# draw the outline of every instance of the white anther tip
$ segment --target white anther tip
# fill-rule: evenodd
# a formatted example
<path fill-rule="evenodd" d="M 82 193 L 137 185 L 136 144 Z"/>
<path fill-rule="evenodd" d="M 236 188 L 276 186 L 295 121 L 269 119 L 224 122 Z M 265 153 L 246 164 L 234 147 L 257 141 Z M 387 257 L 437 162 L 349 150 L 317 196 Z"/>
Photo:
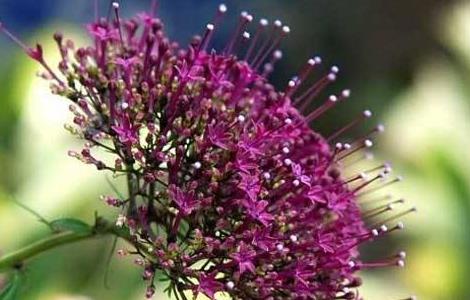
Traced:
<path fill-rule="evenodd" d="M 281 50 L 275 50 L 273 54 L 274 58 L 278 60 L 282 58 L 283 54 Z"/>
<path fill-rule="evenodd" d="M 245 33 L 244 31 L 242 36 L 244 37 L 242 38 L 249 39 L 250 39 L 251 36 L 250 33 L 245 31 Z"/>
<path fill-rule="evenodd" d="M 329 97 L 329 101 L 334 102 L 336 102 L 338 100 L 337 96 L 333 95 L 330 95 Z"/>
<path fill-rule="evenodd" d="M 371 140 L 367 139 L 364 141 L 364 143 L 365 147 L 369 148 L 373 146 L 373 142 Z"/>
<path fill-rule="evenodd" d="M 377 229 L 373 229 L 371 232 L 373 236 L 378 236 L 379 234 L 378 230 Z"/>
<path fill-rule="evenodd" d="M 370 118 L 372 116 L 372 112 L 369 110 L 364 110 L 363 112 L 363 116 L 367 118 Z"/>
<path fill-rule="evenodd" d="M 404 251 L 400 251 L 398 254 L 398 255 L 401 259 L 405 259 L 406 257 L 406 252 Z"/>
<path fill-rule="evenodd" d="M 209 23 L 209 24 L 206 25 L 207 30 L 212 31 L 216 28 L 215 27 L 214 24 Z"/>
<path fill-rule="evenodd" d="M 297 187 L 298 186 L 300 185 L 300 181 L 296 179 L 293 181 L 293 185 Z"/>
<path fill-rule="evenodd" d="M 235 283 L 233 281 L 229 281 L 226 283 L 226 287 L 230 290 L 231 290 L 235 287 Z"/>
<path fill-rule="evenodd" d="M 342 91 L 342 96 L 346 98 L 350 97 L 351 93 L 352 92 L 348 89 Z"/>
<path fill-rule="evenodd" d="M 198 161 L 193 164 L 193 165 L 195 169 L 200 169 L 202 166 L 201 162 Z"/>
<path fill-rule="evenodd" d="M 336 66 L 332 66 L 331 68 L 331 72 L 335 74 L 337 74 L 339 72 L 339 68 Z"/>
<path fill-rule="evenodd" d="M 316 65 L 316 61 L 314 59 L 310 59 L 307 61 L 308 65 L 312 66 Z"/>
<path fill-rule="evenodd" d="M 120 6 L 118 2 L 113 2 L 112 5 L 114 9 L 118 9 L 119 7 Z"/>
<path fill-rule="evenodd" d="M 228 9 L 226 5 L 224 4 L 220 4 L 218 10 L 219 8 L 219 12 L 222 13 L 226 13 Z"/>
<path fill-rule="evenodd" d="M 269 21 L 266 19 L 262 18 L 261 20 L 260 18 L 259 24 L 264 27 L 269 25 Z"/>
<path fill-rule="evenodd" d="M 240 114 L 237 118 L 237 120 L 241 123 L 243 123 L 245 120 L 246 119 L 245 116 L 241 115 Z"/>
<path fill-rule="evenodd" d="M 317 64 L 320 64 L 322 61 L 321 57 L 317 56 L 316 56 L 313 58 Z"/>
<path fill-rule="evenodd" d="M 282 27 L 282 22 L 279 20 L 275 20 L 274 22 L 274 26 L 277 27 Z"/>
<path fill-rule="evenodd" d="M 282 31 L 283 29 L 283 32 L 287 34 L 290 33 L 290 27 L 286 26 L 283 26 Z"/>
<path fill-rule="evenodd" d="M 295 235 L 291 235 L 290 238 L 291 241 L 295 243 L 296 242 L 298 241 L 298 237 Z"/>
<path fill-rule="evenodd" d="M 378 124 L 376 128 L 378 132 L 382 133 L 383 132 L 385 131 L 385 126 L 382 124 Z"/>

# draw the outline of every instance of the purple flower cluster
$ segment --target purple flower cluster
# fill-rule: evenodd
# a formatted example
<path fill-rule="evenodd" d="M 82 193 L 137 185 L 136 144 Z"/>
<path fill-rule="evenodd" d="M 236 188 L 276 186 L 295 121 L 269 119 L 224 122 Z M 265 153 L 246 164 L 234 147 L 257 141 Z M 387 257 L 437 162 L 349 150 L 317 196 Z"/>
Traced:
<path fill-rule="evenodd" d="M 368 111 L 326 139 L 309 127 L 312 122 L 350 95 L 348 90 L 332 96 L 308 113 L 314 99 L 335 79 L 339 70 L 334 66 L 322 77 L 310 85 L 302 85 L 321 64 L 320 57 L 313 57 L 283 91 L 278 91 L 269 83 L 268 78 L 281 54 L 277 47 L 290 30 L 279 21 L 260 20 L 253 37 L 247 30 L 254 17 L 244 11 L 235 32 L 223 50 L 216 52 L 210 48 L 211 40 L 227 9 L 223 4 L 201 37 L 194 37 L 188 47 L 182 47 L 166 38 L 163 24 L 151 11 L 128 20 L 119 17 L 119 4 L 113 3 L 113 16 L 97 20 L 86 27 L 94 42 L 90 46 L 78 47 L 58 33 L 54 36 L 62 58 L 58 67 L 60 77 L 44 61 L 41 45 L 30 50 L 4 29 L 8 35 L 22 45 L 30 56 L 45 67 L 44 77 L 50 79 L 53 92 L 72 100 L 73 124 L 68 129 L 86 141 L 84 149 L 69 154 L 98 168 L 127 176 L 128 188 L 127 199 L 103 196 L 105 203 L 123 210 L 116 223 L 130 231 L 140 257 L 135 261 L 144 268 L 143 277 L 148 283 L 147 297 L 153 296 L 155 273 L 160 272 L 170 280 L 168 291 L 185 300 L 188 292 L 206 295 L 213 300 L 220 291 L 238 299 L 360 299 L 355 289 L 362 283 L 356 272 L 367 267 L 403 265 L 404 253 L 377 262 L 365 263 L 359 259 L 358 246 L 404 226 L 400 223 L 391 229 L 382 223 L 370 228 L 365 221 L 391 209 L 391 203 L 361 213 L 357 199 L 372 184 L 385 179 L 391 167 L 383 165 L 348 179 L 342 172 L 342 166 L 360 156 L 363 149 L 372 146 L 371 135 L 383 130 L 380 126 L 351 143 L 330 143 L 372 114 Z"/>

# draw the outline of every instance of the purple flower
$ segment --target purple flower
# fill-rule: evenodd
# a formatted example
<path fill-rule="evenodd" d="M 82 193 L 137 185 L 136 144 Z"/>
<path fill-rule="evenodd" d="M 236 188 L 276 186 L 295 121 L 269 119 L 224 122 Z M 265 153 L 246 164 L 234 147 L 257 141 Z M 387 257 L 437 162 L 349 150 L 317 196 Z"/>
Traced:
<path fill-rule="evenodd" d="M 232 254 L 231 256 L 236 263 L 238 267 L 238 270 L 241 276 L 242 275 L 247 271 L 253 273 L 255 272 L 255 267 L 253 263 L 253 259 L 256 255 L 256 251 L 252 250 L 249 246 L 244 243 L 242 243 L 239 247 L 238 251 Z"/>
<path fill-rule="evenodd" d="M 357 293 L 349 290 L 358 287 L 357 272 L 368 267 L 403 265 L 404 255 L 369 263 L 361 261 L 359 246 L 376 238 L 402 228 L 402 224 L 390 224 L 395 218 L 385 204 L 362 214 L 357 199 L 398 180 L 386 181 L 391 168 L 382 166 L 357 174 L 343 169 L 361 159 L 363 149 L 372 146 L 371 137 L 381 130 L 374 130 L 349 144 L 338 141 L 332 143 L 309 126 L 350 95 L 349 90 L 330 96 L 312 110 L 311 102 L 336 80 L 340 69 L 333 65 L 314 84 L 309 84 L 312 71 L 322 68 L 320 57 L 312 57 L 285 88 L 275 88 L 266 77 L 280 58 L 279 44 L 291 30 L 279 21 L 270 23 L 262 18 L 253 30 L 248 29 L 254 17 L 243 11 L 233 35 L 222 50 L 213 50 L 212 38 L 218 29 L 227 7 L 220 5 L 214 24 L 208 24 L 200 36 L 193 39 L 189 45 L 181 47 L 166 36 L 162 21 L 155 17 L 156 1 L 152 10 L 129 20 L 120 20 L 119 4 L 113 5 L 113 17 L 96 20 L 87 26 L 95 45 L 76 48 L 56 34 L 56 42 L 62 57 L 57 75 L 44 61 L 42 47 L 28 48 L 0 24 L 0 29 L 46 69 L 45 78 L 51 80 L 52 91 L 72 101 L 71 108 L 75 125 L 66 128 L 86 141 L 83 151 L 70 152 L 72 156 L 101 170 L 110 170 L 116 175 L 126 175 L 128 195 L 118 198 L 108 197 L 106 202 L 119 208 L 135 247 L 144 255 L 138 260 L 148 274 L 166 273 L 173 293 L 182 295 L 190 291 L 204 294 L 212 299 L 222 290 L 234 299 L 358 299 Z M 332 137 L 343 135 L 354 125 L 371 115 L 367 112 L 338 130 Z M 93 156 L 90 148 L 103 148 L 111 158 L 101 160 Z M 149 297 L 154 293 L 153 276 L 146 276 Z M 380 224 L 380 216 L 386 224 L 375 229 L 366 220 L 374 217 L 373 224 Z M 249 31 L 266 32 L 250 39 Z"/>
<path fill-rule="evenodd" d="M 215 279 L 215 275 L 214 274 L 210 274 L 206 275 L 202 273 L 199 279 L 199 284 L 197 288 L 197 292 L 202 293 L 211 299 L 215 299 L 215 293 L 216 293 L 223 290 L 223 284 Z"/>
<path fill-rule="evenodd" d="M 185 216 L 189 215 L 196 209 L 197 203 L 195 196 L 193 191 L 189 192 L 183 192 L 181 189 L 174 185 L 169 186 L 169 191 L 170 199 L 174 202 L 175 202 L 182 215 Z"/>

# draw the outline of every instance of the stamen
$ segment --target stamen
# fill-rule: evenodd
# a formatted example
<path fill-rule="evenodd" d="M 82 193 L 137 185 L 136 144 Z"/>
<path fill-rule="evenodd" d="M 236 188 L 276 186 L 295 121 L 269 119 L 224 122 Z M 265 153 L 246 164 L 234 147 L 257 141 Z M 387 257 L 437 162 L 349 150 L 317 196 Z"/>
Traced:
<path fill-rule="evenodd" d="M 124 51 L 124 43 L 123 36 L 122 32 L 120 19 L 119 14 L 119 3 L 117 2 L 113 2 L 112 5 L 114 9 L 117 25 L 119 33 L 121 45 L 121 46 Z"/>
<path fill-rule="evenodd" d="M 258 49 L 258 50 L 252 61 L 250 63 L 253 67 L 257 65 L 257 63 L 263 55 L 263 54 L 267 52 L 271 45 L 275 44 L 275 41 L 278 34 L 278 32 L 282 27 L 282 22 L 278 20 L 275 20 L 272 27 L 272 32 L 271 34 Z"/>
<path fill-rule="evenodd" d="M 291 89 L 289 85 L 289 87 L 288 91 L 287 91 L 285 96 L 290 97 L 295 94 L 298 89 L 302 84 L 304 81 L 310 74 L 314 69 L 314 67 L 320 64 L 321 64 L 321 58 L 317 56 L 316 57 L 309 59 L 295 82 L 295 84 Z"/>
<path fill-rule="evenodd" d="M 264 30 L 269 24 L 268 20 L 266 19 L 261 19 L 259 23 L 259 25 L 251 42 L 250 46 L 247 51 L 245 55 L 244 60 L 248 62 L 251 56 L 259 38 Z"/>
<path fill-rule="evenodd" d="M 384 188 L 395 183 L 402 181 L 404 179 L 400 176 L 397 176 L 396 178 L 390 181 L 385 183 L 380 186 L 371 189 L 361 193 L 357 195 L 358 197 L 375 192 Z"/>
<path fill-rule="evenodd" d="M 384 224 L 402 217 L 408 215 L 408 214 L 417 212 L 417 208 L 415 207 L 413 207 L 405 211 L 391 217 L 381 221 L 382 224 Z M 374 224 L 373 227 L 377 226 L 377 224 Z"/>
<path fill-rule="evenodd" d="M 290 28 L 287 26 L 282 26 L 280 34 L 274 39 L 272 44 L 271 45 L 258 60 L 259 61 L 253 62 L 253 67 L 256 71 L 260 66 L 274 50 L 274 49 L 278 48 L 283 38 L 287 36 L 290 32 Z"/>
<path fill-rule="evenodd" d="M 197 51 L 196 56 L 202 51 L 205 51 L 207 47 L 211 40 L 213 32 L 214 32 L 215 28 L 216 27 L 212 24 L 210 23 L 206 25 L 206 30 L 202 39 L 200 43 L 200 45 Z"/>
<path fill-rule="evenodd" d="M 253 16 L 252 16 L 245 11 L 240 14 L 240 20 L 229 42 L 226 47 L 226 50 L 224 50 L 224 53 L 229 54 L 231 54 L 235 45 L 239 38 L 241 34 L 246 28 L 249 23 L 253 21 Z"/>
<path fill-rule="evenodd" d="M 281 50 L 278 50 L 274 51 L 270 62 L 266 64 L 265 63 L 263 75 L 264 77 L 268 77 L 274 70 L 275 65 L 283 56 L 283 54 Z"/>
<path fill-rule="evenodd" d="M 348 97 L 349 97 L 349 93 L 348 93 L 344 91 L 339 95 L 341 96 L 331 95 L 329 96 L 328 101 L 327 101 L 308 115 L 305 119 L 307 123 L 308 123 L 314 120 L 319 117 L 333 107 L 337 103 L 344 100 Z"/>
<path fill-rule="evenodd" d="M 315 83 L 293 102 L 295 106 L 301 103 L 303 104 L 299 108 L 299 110 L 304 111 L 308 106 L 311 100 L 315 99 L 328 85 L 336 80 L 337 74 L 339 71 L 338 67 L 334 66 L 330 70 L 330 72 L 322 78 Z"/>
<path fill-rule="evenodd" d="M 370 118 L 372 116 L 372 112 L 369 110 L 365 110 L 361 115 L 351 122 L 335 132 L 332 135 L 327 138 L 327 141 L 330 141 L 335 139 L 341 135 L 345 132 L 349 130 L 359 124 L 366 119 Z M 350 90 L 345 90 L 348 91 Z"/>

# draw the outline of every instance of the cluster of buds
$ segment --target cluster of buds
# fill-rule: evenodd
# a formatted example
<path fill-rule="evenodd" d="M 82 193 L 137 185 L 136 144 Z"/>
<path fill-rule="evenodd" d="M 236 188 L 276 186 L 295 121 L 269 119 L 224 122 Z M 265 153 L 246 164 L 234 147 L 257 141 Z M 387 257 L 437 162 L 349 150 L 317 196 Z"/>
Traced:
<path fill-rule="evenodd" d="M 391 169 L 387 163 L 347 178 L 344 170 L 363 158 L 364 149 L 371 148 L 373 135 L 384 130 L 381 125 L 350 143 L 335 142 L 373 114 L 367 110 L 326 138 L 311 129 L 312 123 L 351 95 L 349 90 L 344 90 L 318 105 L 313 103 L 338 76 L 339 67 L 333 66 L 311 84 L 306 84 L 323 62 L 320 57 L 312 57 L 282 92 L 271 86 L 268 78 L 282 54 L 277 48 L 291 30 L 280 21 L 260 20 L 252 34 L 248 31 L 255 18 L 243 11 L 236 29 L 224 48 L 218 51 L 211 50 L 211 41 L 227 10 L 226 5 L 220 5 L 212 23 L 207 24 L 203 35 L 194 37 L 186 48 L 166 38 L 163 22 L 155 16 L 155 2 L 151 11 L 128 20 L 121 19 L 119 4 L 113 2 L 109 18 L 98 18 L 86 27 L 94 42 L 90 46 L 78 47 L 58 33 L 54 37 L 61 55 L 57 72 L 45 62 L 41 46 L 28 48 L 2 26 L 3 31 L 45 68 L 44 77 L 50 80 L 52 92 L 70 100 L 74 123 L 67 128 L 86 142 L 83 150 L 68 153 L 87 164 L 127 177 L 128 193 L 125 199 L 104 195 L 103 201 L 121 211 L 115 225 L 128 229 L 132 237 L 138 257 L 134 262 L 143 268 L 143 278 L 148 284 L 147 297 L 151 298 L 155 291 L 154 281 L 157 270 L 169 279 L 168 291 L 179 299 L 187 299 L 188 292 L 193 295 L 203 294 L 214 300 L 217 293 L 225 293 L 234 299 L 360 299 L 356 288 L 362 284 L 356 272 L 366 268 L 403 266 L 406 254 L 402 252 L 379 261 L 363 262 L 359 256 L 358 246 L 404 227 L 402 223 L 389 224 L 413 209 L 388 217 L 382 217 L 403 200 L 376 199 L 377 206 L 361 212 L 359 200 L 363 196 L 400 179 L 388 179 Z"/>

